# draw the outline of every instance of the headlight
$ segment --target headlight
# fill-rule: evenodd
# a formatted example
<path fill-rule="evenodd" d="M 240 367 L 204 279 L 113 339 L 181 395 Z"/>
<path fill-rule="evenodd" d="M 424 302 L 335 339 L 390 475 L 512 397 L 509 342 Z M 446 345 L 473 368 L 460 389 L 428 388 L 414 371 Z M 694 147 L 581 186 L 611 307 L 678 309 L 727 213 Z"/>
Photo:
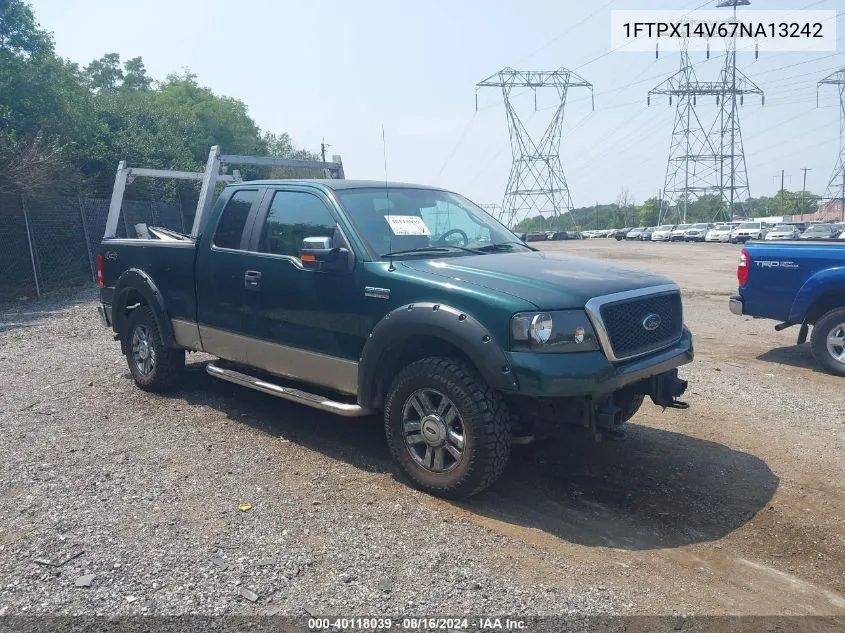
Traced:
<path fill-rule="evenodd" d="M 517 313 L 511 320 L 511 350 L 552 353 L 581 352 L 599 350 L 598 342 L 591 324 L 584 310 L 569 310 L 565 311 Z"/>

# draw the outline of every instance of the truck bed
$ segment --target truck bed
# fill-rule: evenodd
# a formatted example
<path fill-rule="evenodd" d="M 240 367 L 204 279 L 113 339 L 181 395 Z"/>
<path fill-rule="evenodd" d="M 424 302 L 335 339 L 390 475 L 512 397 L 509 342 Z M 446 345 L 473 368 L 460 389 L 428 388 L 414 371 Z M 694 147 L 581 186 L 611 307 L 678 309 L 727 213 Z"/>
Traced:
<path fill-rule="evenodd" d="M 132 268 L 137 268 L 154 280 L 158 290 L 162 294 L 171 319 L 182 319 L 195 322 L 197 318 L 194 265 L 196 254 L 196 243 L 192 240 L 168 241 L 153 239 L 107 239 L 102 241 L 99 252 L 103 259 L 103 274 L 106 289 L 113 288 L 122 273 Z"/>
<path fill-rule="evenodd" d="M 822 281 L 817 274 L 823 271 L 845 266 L 845 241 L 827 241 L 791 240 L 787 241 L 754 241 L 746 243 L 743 249 L 750 259 L 747 282 L 740 287 L 744 313 L 759 318 L 768 318 L 785 321 L 797 320 L 796 310 L 806 309 L 804 298 L 815 294 L 809 286 Z"/>

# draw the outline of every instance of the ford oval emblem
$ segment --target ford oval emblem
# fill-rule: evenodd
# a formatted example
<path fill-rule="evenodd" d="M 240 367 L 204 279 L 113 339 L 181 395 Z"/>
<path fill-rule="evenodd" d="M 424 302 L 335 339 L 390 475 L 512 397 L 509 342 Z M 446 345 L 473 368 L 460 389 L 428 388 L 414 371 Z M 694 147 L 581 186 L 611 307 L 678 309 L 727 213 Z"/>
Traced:
<path fill-rule="evenodd" d="M 643 328 L 648 331 L 653 331 L 657 329 L 661 324 L 662 320 L 659 314 L 652 313 L 647 315 L 643 320 L 642 323 Z"/>

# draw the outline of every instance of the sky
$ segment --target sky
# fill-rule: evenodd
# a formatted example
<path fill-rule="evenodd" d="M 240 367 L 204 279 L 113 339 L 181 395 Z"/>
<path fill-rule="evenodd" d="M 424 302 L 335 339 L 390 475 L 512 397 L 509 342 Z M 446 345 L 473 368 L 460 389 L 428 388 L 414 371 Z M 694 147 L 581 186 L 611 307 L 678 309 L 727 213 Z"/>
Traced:
<path fill-rule="evenodd" d="M 384 126 L 388 179 L 428 184 L 456 190 L 479 203 L 501 203 L 511 164 L 508 130 L 501 92 L 488 88 L 476 93 L 475 84 L 507 66 L 522 70 L 552 70 L 563 66 L 578 73 L 594 85 L 595 111 L 587 89 L 572 89 L 567 101 L 560 155 L 575 207 L 612 202 L 624 188 L 639 202 L 656 195 L 663 186 L 675 111 L 666 98 L 657 98 L 647 107 L 647 92 L 678 70 L 679 54 L 667 46 L 656 60 L 653 52 L 610 51 L 610 11 L 629 9 L 692 9 L 702 7 L 704 0 L 532 0 L 322 1 L 253 0 L 237 3 L 214 0 L 145 0 L 136 3 L 107 0 L 30 0 L 39 23 L 54 34 L 57 53 L 83 65 L 108 52 L 118 52 L 123 60 L 140 55 L 153 79 L 187 68 L 216 93 L 242 99 L 262 130 L 289 133 L 297 144 L 318 152 L 321 141 L 331 144 L 327 154 L 341 154 L 347 178 L 385 178 Z M 837 53 L 762 52 L 756 61 L 753 52 L 738 53 L 738 67 L 766 92 L 766 106 L 748 98 L 740 110 L 751 196 L 772 195 L 780 188 L 781 170 L 786 170 L 786 188 L 800 190 L 805 166 L 808 190 L 824 193 L 839 150 L 839 102 L 836 87 L 826 86 L 816 107 L 816 81 L 845 65 L 845 17 L 840 0 L 753 0 L 751 9 L 837 9 Z M 529 92 L 513 100 L 528 129 L 539 137 L 557 105 L 554 90 L 538 92 L 538 111 Z M 717 80 L 723 58 L 692 52 L 699 80 Z M 699 103 L 700 112 L 715 114 L 715 104 Z"/>

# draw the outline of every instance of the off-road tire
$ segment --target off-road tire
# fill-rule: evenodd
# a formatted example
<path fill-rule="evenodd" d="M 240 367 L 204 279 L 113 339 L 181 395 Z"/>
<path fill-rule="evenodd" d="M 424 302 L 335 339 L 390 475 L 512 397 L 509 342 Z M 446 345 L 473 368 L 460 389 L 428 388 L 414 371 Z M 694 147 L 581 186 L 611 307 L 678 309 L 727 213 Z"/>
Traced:
<path fill-rule="evenodd" d="M 614 393 L 613 398 L 614 404 L 622 409 L 622 423 L 628 422 L 638 412 L 645 398 L 644 394 L 637 394 L 630 391 L 621 391 Z"/>
<path fill-rule="evenodd" d="M 393 459 L 417 487 L 433 495 L 454 499 L 467 497 L 486 489 L 502 474 L 509 458 L 511 442 L 508 413 L 500 396 L 484 380 L 475 369 L 458 360 L 441 357 L 430 357 L 410 363 L 395 378 L 388 392 L 384 413 L 386 439 Z M 419 389 L 434 389 L 443 393 L 454 403 L 463 421 L 465 441 L 464 457 L 454 470 L 444 473 L 435 473 L 425 468 L 414 460 L 405 442 L 402 414 L 406 401 Z"/>
<path fill-rule="evenodd" d="M 827 348 L 827 339 L 832 330 L 845 322 L 845 307 L 840 307 L 829 311 L 816 321 L 813 327 L 811 337 L 811 349 L 814 357 L 819 364 L 828 372 L 839 376 L 845 376 L 845 363 L 838 361 L 832 357 Z"/>
<path fill-rule="evenodd" d="M 152 310 L 147 306 L 141 306 L 132 311 L 127 321 L 124 333 L 127 353 L 126 357 L 130 372 L 136 385 L 146 391 L 161 393 L 171 390 L 177 383 L 184 369 L 185 363 L 185 350 L 169 348 L 164 345 Z M 144 325 L 149 333 L 149 339 L 156 356 L 155 365 L 149 374 L 142 373 L 137 367 L 132 355 L 132 339 L 133 333 L 137 325 Z"/>

